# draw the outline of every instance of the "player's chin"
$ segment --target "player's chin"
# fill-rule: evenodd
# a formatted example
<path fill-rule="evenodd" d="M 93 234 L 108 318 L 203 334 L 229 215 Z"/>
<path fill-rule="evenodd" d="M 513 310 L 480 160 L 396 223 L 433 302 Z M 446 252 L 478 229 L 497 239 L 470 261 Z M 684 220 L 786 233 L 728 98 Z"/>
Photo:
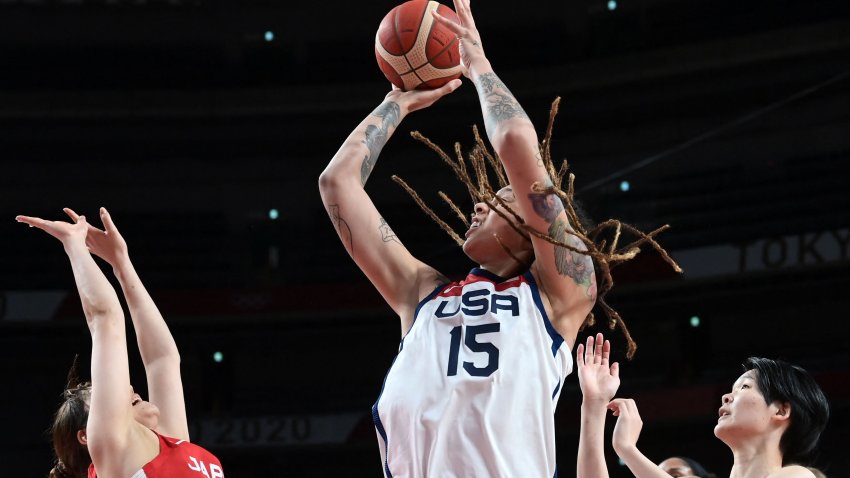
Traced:
<path fill-rule="evenodd" d="M 157 413 L 149 415 L 146 419 L 148 428 L 155 430 L 158 426 L 159 420 L 159 413 L 157 409 Z"/>
<path fill-rule="evenodd" d="M 143 410 L 142 413 L 139 413 L 136 418 L 142 424 L 151 429 L 156 429 L 159 421 L 160 415 L 160 410 L 155 405 L 151 404 Z"/>
<path fill-rule="evenodd" d="M 467 233 L 467 237 L 466 238 L 463 242 L 463 247 L 462 245 L 463 253 L 465 254 L 471 259 L 475 260 L 475 259 L 472 255 L 474 248 L 475 250 L 475 245 L 472 243 L 474 242 L 469 239 L 469 233 Z"/>
<path fill-rule="evenodd" d="M 472 260 L 478 262 L 475 252 L 476 248 L 475 246 L 475 242 L 473 238 L 467 237 L 462 245 L 462 249 L 465 254 Z"/>
<path fill-rule="evenodd" d="M 714 436 L 723 441 L 725 437 L 729 436 L 731 432 L 730 427 L 721 420 L 715 425 L 714 430 Z"/>

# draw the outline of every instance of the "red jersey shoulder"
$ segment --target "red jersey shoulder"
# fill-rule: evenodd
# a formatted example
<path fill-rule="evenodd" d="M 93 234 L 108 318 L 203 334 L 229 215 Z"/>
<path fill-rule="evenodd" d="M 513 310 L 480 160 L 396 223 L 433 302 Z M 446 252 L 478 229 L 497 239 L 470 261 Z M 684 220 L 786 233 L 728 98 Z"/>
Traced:
<path fill-rule="evenodd" d="M 220 462 L 213 454 L 201 447 L 190 442 L 160 435 L 160 454 L 143 468 L 148 478 L 172 478 L 198 478 L 202 476 L 209 478 L 223 478 L 224 474 Z"/>
<path fill-rule="evenodd" d="M 140 473 L 133 474 L 133 478 L 224 478 L 224 473 L 220 461 L 210 452 L 199 446 L 184 440 L 158 435 L 160 444 L 160 453 L 152 460 L 143 466 Z M 89 469 L 88 478 L 97 478 L 93 464 Z"/>

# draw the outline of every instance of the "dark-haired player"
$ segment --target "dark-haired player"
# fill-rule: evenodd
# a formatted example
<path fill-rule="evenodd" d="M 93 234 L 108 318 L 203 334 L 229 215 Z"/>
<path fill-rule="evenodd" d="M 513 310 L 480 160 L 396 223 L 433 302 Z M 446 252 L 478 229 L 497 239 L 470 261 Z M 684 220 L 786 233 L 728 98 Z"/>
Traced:
<path fill-rule="evenodd" d="M 64 210 L 75 222 L 53 221 L 19 215 L 16 220 L 43 230 L 61 241 L 69 258 L 92 338 L 91 383 L 77 384 L 71 383 L 55 416 L 52 428 L 53 443 L 57 461 L 50 473 L 51 478 L 200 478 L 224 478 L 220 461 L 205 449 L 190 443 L 180 370 L 179 352 L 166 324 L 131 263 L 126 244 L 105 208 L 101 208 L 100 213 L 105 230 L 94 228 L 70 209 Z M 92 257 L 92 252 L 109 263 L 120 283 L 129 307 L 146 373 L 150 402 L 143 400 L 130 385 L 124 315 L 116 293 Z"/>

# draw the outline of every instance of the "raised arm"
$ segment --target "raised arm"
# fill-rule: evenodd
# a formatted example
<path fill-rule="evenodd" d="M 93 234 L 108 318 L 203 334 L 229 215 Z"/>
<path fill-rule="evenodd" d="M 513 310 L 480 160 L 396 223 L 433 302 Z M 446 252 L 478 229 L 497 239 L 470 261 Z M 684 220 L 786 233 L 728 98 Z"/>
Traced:
<path fill-rule="evenodd" d="M 459 86 L 461 80 L 455 80 L 437 90 L 402 92 L 396 89 L 389 93 L 381 104 L 360 123 L 348 137 L 320 176 L 319 187 L 325 208 L 346 250 L 395 312 L 402 318 L 402 334 L 411 326 L 413 312 L 418 301 L 440 283 L 447 281 L 439 273 L 412 256 L 382 217 L 365 191 L 364 186 L 385 144 L 408 113 L 427 107 Z"/>
<path fill-rule="evenodd" d="M 137 338 L 137 343 L 145 368 L 150 402 L 159 407 L 160 413 L 157 429 L 159 433 L 180 439 L 189 440 L 189 435 L 180 368 L 180 356 L 176 344 L 164 319 L 150 295 L 145 288 L 130 259 L 126 242 L 121 235 L 106 208 L 100 208 L 100 215 L 104 230 L 89 225 L 86 243 L 90 251 L 109 263 L 121 286 L 128 305 Z M 78 216 L 74 211 L 66 208 L 66 212 L 74 221 Z"/>
<path fill-rule="evenodd" d="M 636 478 L 670 478 L 672 477 L 639 451 L 636 445 L 642 426 L 642 422 L 636 404 L 633 399 L 615 399 L 608 406 L 618 418 L 612 439 L 612 443 L 616 452 Z"/>
<path fill-rule="evenodd" d="M 459 24 L 433 13 L 436 19 L 454 31 L 460 40 L 461 58 L 466 74 L 473 82 L 478 92 L 488 138 L 504 167 L 518 203 L 520 212 L 526 223 L 560 241 L 581 250 L 587 249 L 580 240 L 570 234 L 572 227 L 569 223 L 561 200 L 553 194 L 532 193 L 532 185 L 552 186 L 552 181 L 544 166 L 535 129 L 528 116 L 508 88 L 496 74 L 486 56 L 470 10 L 470 0 L 455 0 L 454 4 L 460 20 Z M 570 343 L 596 301 L 596 282 L 590 257 L 552 245 L 544 240 L 531 236 L 536 259 L 532 271 L 542 284 L 553 311 L 553 324 Z"/>
<path fill-rule="evenodd" d="M 613 399 L 620 384 L 618 363 L 614 363 L 609 366 L 610 350 L 610 342 L 604 339 L 600 332 L 595 339 L 589 335 L 586 346 L 579 343 L 576 353 L 576 361 L 579 381 L 583 397 L 581 412 L 581 424 L 579 448 L 577 463 L 577 478 L 609 478 L 604 455 L 604 424 L 608 408 L 618 417 L 612 440 L 614 449 L 636 478 L 671 478 L 668 474 L 642 454 L 636 447 L 642 424 L 635 402 L 630 399 Z"/>
<path fill-rule="evenodd" d="M 82 305 L 92 337 L 92 361 L 91 365 L 92 387 L 89 416 L 86 431 L 89 451 L 93 461 L 103 476 L 114 476 L 123 471 L 124 460 L 131 441 L 133 417 L 131 404 L 131 393 L 123 313 L 116 293 L 89 253 L 85 243 L 88 225 L 82 216 L 75 224 L 59 221 L 49 221 L 34 217 L 18 216 L 16 220 L 45 231 L 61 241 L 69 258 Z"/>
<path fill-rule="evenodd" d="M 577 478 L 608 478 L 608 472 L 604 454 L 604 426 L 609 402 L 614 396 L 620 384 L 618 363 L 609 365 L 610 345 L 600 332 L 596 337 L 588 336 L 586 345 L 579 344 L 576 351 L 577 372 L 582 393 L 580 438 L 577 462 Z"/>

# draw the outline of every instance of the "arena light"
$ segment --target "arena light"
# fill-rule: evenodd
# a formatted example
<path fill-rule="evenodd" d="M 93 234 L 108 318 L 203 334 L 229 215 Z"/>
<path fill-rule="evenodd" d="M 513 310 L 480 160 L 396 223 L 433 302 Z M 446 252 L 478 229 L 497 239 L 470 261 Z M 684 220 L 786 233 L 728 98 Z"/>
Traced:
<path fill-rule="evenodd" d="M 690 323 L 691 327 L 696 328 L 700 326 L 701 322 L 701 320 L 699 316 L 693 315 L 690 319 Z"/>
<path fill-rule="evenodd" d="M 273 220 L 277 220 L 279 217 L 279 211 L 275 208 L 273 208 L 269 210 L 268 215 L 269 219 Z"/>
<path fill-rule="evenodd" d="M 266 42 L 271 42 L 273 41 L 275 37 L 274 32 L 270 31 L 266 31 L 264 35 L 264 38 Z"/>
<path fill-rule="evenodd" d="M 628 192 L 630 189 L 630 182 L 625 180 L 620 182 L 619 187 L 620 191 L 624 192 Z"/>
<path fill-rule="evenodd" d="M 213 355 L 213 361 L 217 363 L 221 363 L 223 360 L 223 353 L 220 351 L 215 351 Z"/>
<path fill-rule="evenodd" d="M 614 11 L 617 7 L 618 6 L 616 0 L 609 0 L 607 4 L 607 7 L 609 11 Z"/>

